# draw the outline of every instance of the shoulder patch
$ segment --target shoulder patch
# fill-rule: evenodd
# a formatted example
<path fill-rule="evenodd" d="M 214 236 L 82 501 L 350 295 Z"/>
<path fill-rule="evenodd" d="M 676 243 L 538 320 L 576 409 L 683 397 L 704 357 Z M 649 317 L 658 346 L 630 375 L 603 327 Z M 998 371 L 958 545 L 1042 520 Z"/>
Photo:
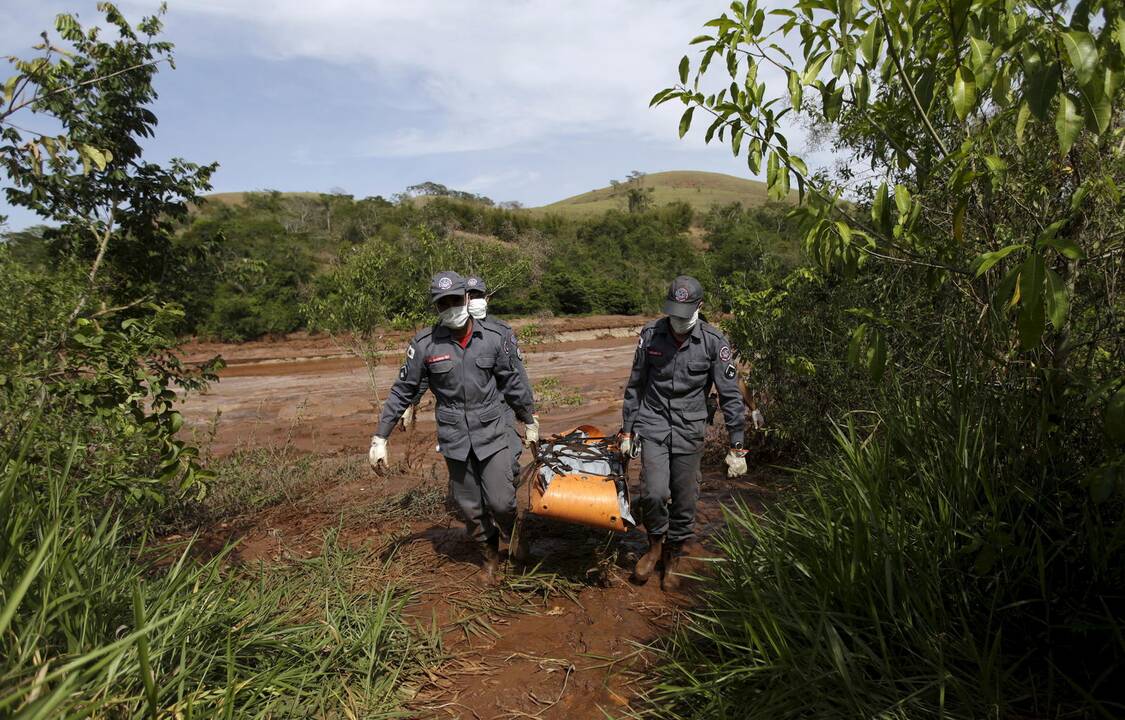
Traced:
<path fill-rule="evenodd" d="M 407 350 L 406 356 L 409 361 L 415 357 L 415 349 L 412 343 Z"/>
<path fill-rule="evenodd" d="M 524 355 L 521 348 L 518 346 L 516 346 L 516 354 L 518 359 L 522 362 L 524 361 Z"/>
<path fill-rule="evenodd" d="M 513 331 L 510 335 L 509 339 L 510 343 L 514 346 L 518 346 L 518 339 L 515 333 Z"/>
<path fill-rule="evenodd" d="M 400 369 L 398 376 L 400 380 L 405 380 L 407 376 L 407 366 L 404 364 Z"/>
<path fill-rule="evenodd" d="M 730 362 L 732 355 L 731 348 L 727 345 L 723 345 L 719 352 L 719 357 L 721 362 L 728 363 Z"/>
<path fill-rule="evenodd" d="M 735 366 L 729 363 L 724 373 L 724 377 L 727 379 L 735 379 L 737 372 Z"/>

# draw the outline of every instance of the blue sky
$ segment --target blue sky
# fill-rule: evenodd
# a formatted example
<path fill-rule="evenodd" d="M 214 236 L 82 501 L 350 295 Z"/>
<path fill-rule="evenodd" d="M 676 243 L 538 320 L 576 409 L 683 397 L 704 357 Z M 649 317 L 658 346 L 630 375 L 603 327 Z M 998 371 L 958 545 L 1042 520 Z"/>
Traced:
<path fill-rule="evenodd" d="M 745 162 L 720 145 L 704 146 L 701 128 L 682 141 L 677 138 L 678 107 L 647 108 L 652 93 L 674 81 L 678 62 L 705 21 L 723 12 L 726 2 L 642 0 L 499 1 L 347 0 L 169 0 L 165 37 L 176 44 L 176 70 L 163 70 L 157 78 L 159 128 L 145 150 L 152 161 L 178 156 L 197 162 L 219 161 L 214 191 L 273 189 L 319 191 L 341 188 L 355 196 L 390 195 L 425 179 L 533 207 L 601 186 L 635 169 L 650 172 L 677 169 L 707 170 L 749 177 Z M 84 23 L 98 19 L 95 0 L 0 0 L 0 55 L 29 55 L 40 31 L 51 28 L 57 11 L 77 12 Z M 10 229 L 34 223 L 34 217 L 0 200 L 0 214 L 8 214 Z M 154 11 L 158 2 L 123 0 L 117 5 L 133 19 Z"/>

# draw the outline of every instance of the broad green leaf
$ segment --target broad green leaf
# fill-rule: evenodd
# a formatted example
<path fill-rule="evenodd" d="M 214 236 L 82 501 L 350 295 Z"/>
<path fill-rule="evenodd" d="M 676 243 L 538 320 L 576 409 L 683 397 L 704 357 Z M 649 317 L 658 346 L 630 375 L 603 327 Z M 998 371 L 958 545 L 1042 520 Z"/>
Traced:
<path fill-rule="evenodd" d="M 693 113 L 695 107 L 691 106 L 683 113 L 679 125 L 679 137 L 682 138 L 688 131 L 690 127 Z"/>
<path fill-rule="evenodd" d="M 688 56 L 684 55 L 679 64 L 679 76 L 681 84 L 685 84 L 687 83 L 690 67 L 690 62 Z"/>
<path fill-rule="evenodd" d="M 22 76 L 20 74 L 9 78 L 5 83 L 3 89 L 3 104 L 8 104 L 12 99 L 15 89 L 16 84 L 17 84 Z"/>
<path fill-rule="evenodd" d="M 1115 442 L 1119 444 L 1125 444 L 1125 385 L 1112 396 L 1107 404 L 1105 412 L 1105 429 L 1108 436 Z"/>
<path fill-rule="evenodd" d="M 1024 140 L 1024 135 L 1027 121 L 1030 115 L 1030 106 L 1025 100 L 1021 105 L 1018 113 L 1015 131 L 1017 144 L 1022 147 Z"/>
<path fill-rule="evenodd" d="M 872 17 L 868 27 L 860 42 L 860 48 L 863 56 L 868 65 L 874 67 L 880 51 L 882 37 L 880 30 L 880 24 L 878 18 Z"/>
<path fill-rule="evenodd" d="M 1099 134 L 1105 132 L 1109 126 L 1112 114 L 1111 103 L 1105 92 L 1106 78 L 1102 77 L 1096 77 L 1090 82 L 1079 87 L 1079 92 L 1082 102 L 1082 108 L 1088 127 L 1091 131 Z M 1107 70 L 1108 74 L 1113 71 Z"/>
<path fill-rule="evenodd" d="M 808 63 L 802 78 L 802 83 L 810 85 L 814 83 L 818 76 L 825 62 L 830 56 L 831 52 L 825 51 L 813 57 Z"/>
<path fill-rule="evenodd" d="M 740 127 L 732 136 L 732 150 L 735 157 L 739 154 L 741 143 L 745 133 L 745 129 Z"/>
<path fill-rule="evenodd" d="M 1028 53 L 1024 61 L 1027 79 L 1024 90 L 1024 96 L 1028 103 L 1031 111 L 1039 120 L 1047 120 L 1051 103 L 1057 90 L 1059 78 L 1059 69 L 1058 64 L 1050 61 L 1044 62 L 1038 53 Z"/>
<path fill-rule="evenodd" d="M 673 88 L 668 88 L 657 92 L 653 97 L 649 104 L 650 107 L 660 104 L 666 101 L 675 91 Z"/>
<path fill-rule="evenodd" d="M 887 357 L 887 352 L 885 338 L 882 332 L 876 331 L 872 339 L 871 346 L 868 353 L 870 378 L 875 382 L 879 382 L 882 378 L 885 372 Z"/>
<path fill-rule="evenodd" d="M 1056 117 L 1055 125 L 1059 140 L 1060 152 L 1065 155 L 1073 145 L 1083 127 L 1083 117 L 1078 113 L 1076 105 L 1069 95 L 1064 94 L 1059 97 L 1059 105 Z"/>
<path fill-rule="evenodd" d="M 982 254 L 977 257 L 973 264 L 975 267 L 975 277 L 979 277 L 1004 258 L 1015 251 L 1026 247 L 1026 244 L 1013 244 L 1005 247 L 999 250 Z"/>
<path fill-rule="evenodd" d="M 689 45 L 693 45 L 713 40 L 713 37 L 709 35 L 699 35 L 694 38 L 690 41 Z"/>
<path fill-rule="evenodd" d="M 1125 53 L 1125 16 L 1120 16 L 1117 20 L 1117 27 L 1116 32 L 1118 43 L 1121 49 L 1122 53 Z"/>
<path fill-rule="evenodd" d="M 846 245 L 850 245 L 852 240 L 852 235 L 850 227 L 844 221 L 836 221 L 835 225 L 842 241 Z"/>
<path fill-rule="evenodd" d="M 985 40 L 973 37 L 970 41 L 970 62 L 972 70 L 980 87 L 986 87 L 991 83 L 996 67 L 991 57 L 992 53 L 992 45 Z"/>
<path fill-rule="evenodd" d="M 1063 44 L 1066 49 L 1070 62 L 1075 71 L 1079 84 L 1086 84 L 1093 78 L 1098 62 L 1098 54 L 1094 39 L 1089 33 L 1077 30 L 1072 30 L 1062 35 Z"/>
<path fill-rule="evenodd" d="M 901 215 L 906 216 L 910 212 L 912 199 L 909 190 L 904 186 L 900 184 L 895 186 L 895 191 L 894 189 L 896 207 Z"/>
<path fill-rule="evenodd" d="M 761 170 L 761 165 L 762 155 L 761 144 L 758 139 L 754 139 L 751 143 L 748 153 L 748 164 L 753 174 L 758 175 Z"/>
<path fill-rule="evenodd" d="M 1047 286 L 1046 291 L 1046 306 L 1047 316 L 1055 330 L 1061 330 L 1065 322 L 1068 310 L 1068 297 L 1066 288 L 1060 276 L 1048 267 L 1046 273 Z"/>
<path fill-rule="evenodd" d="M 1039 245 L 1045 247 L 1051 247 L 1070 260 L 1079 260 L 1085 258 L 1085 254 L 1079 246 L 1073 241 L 1067 238 L 1054 236 L 1040 240 Z"/>
<path fill-rule="evenodd" d="M 796 111 L 800 110 L 803 94 L 803 90 L 800 78 L 796 71 L 790 69 L 788 72 L 788 89 L 792 108 Z"/>
<path fill-rule="evenodd" d="M 874 198 L 871 211 L 873 223 L 880 232 L 888 233 L 891 226 L 890 217 L 889 196 L 887 184 L 883 181 Z"/>
<path fill-rule="evenodd" d="M 1018 288 L 1020 295 L 1020 307 L 1018 326 L 1021 346 L 1025 349 L 1030 349 L 1037 345 L 1042 336 L 1045 326 L 1043 291 L 1045 268 L 1041 255 L 1032 252 L 1021 266 Z"/>
<path fill-rule="evenodd" d="M 867 332 L 868 326 L 866 323 L 862 323 L 852 333 L 847 354 L 847 359 L 848 365 L 854 367 L 858 365 L 861 347 Z"/>
<path fill-rule="evenodd" d="M 952 89 L 952 100 L 955 112 L 959 120 L 964 121 L 975 106 L 976 98 L 976 88 L 975 77 L 971 70 L 963 66 L 956 69 Z"/>
<path fill-rule="evenodd" d="M 800 157 L 794 156 L 789 156 L 789 163 L 793 170 L 803 176 L 808 176 L 808 169 L 806 164 Z"/>

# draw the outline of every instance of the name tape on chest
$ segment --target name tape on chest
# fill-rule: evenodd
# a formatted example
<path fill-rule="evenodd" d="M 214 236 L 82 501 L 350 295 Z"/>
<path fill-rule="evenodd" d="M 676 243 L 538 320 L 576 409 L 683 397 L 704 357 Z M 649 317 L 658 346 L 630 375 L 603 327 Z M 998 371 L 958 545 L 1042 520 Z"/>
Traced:
<path fill-rule="evenodd" d="M 424 361 L 427 365 L 446 360 L 450 360 L 453 356 L 449 354 L 443 354 L 441 355 L 437 355 L 429 356 L 425 357 Z"/>
<path fill-rule="evenodd" d="M 647 356 L 658 357 L 663 357 L 664 354 L 663 351 L 649 348 L 647 351 Z"/>

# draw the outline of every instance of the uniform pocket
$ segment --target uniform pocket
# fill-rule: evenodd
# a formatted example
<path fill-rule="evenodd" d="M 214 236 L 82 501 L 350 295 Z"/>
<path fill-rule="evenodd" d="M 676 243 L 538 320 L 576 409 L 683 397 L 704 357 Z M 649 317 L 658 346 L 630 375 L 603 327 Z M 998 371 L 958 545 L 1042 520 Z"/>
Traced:
<path fill-rule="evenodd" d="M 459 422 L 463 415 L 462 411 L 457 409 L 445 406 L 439 406 L 436 410 L 436 415 L 439 422 L 448 424 Z"/>
<path fill-rule="evenodd" d="M 494 405 L 494 406 L 487 408 L 479 413 L 478 418 L 482 425 L 490 423 L 498 419 L 502 414 L 502 408 L 498 405 Z"/>
<path fill-rule="evenodd" d="M 442 375 L 449 372 L 453 367 L 453 360 L 441 360 L 427 365 L 426 368 L 430 374 Z"/>
<path fill-rule="evenodd" d="M 478 357 L 475 361 L 476 366 L 483 369 L 489 369 L 495 366 L 495 357 Z"/>
<path fill-rule="evenodd" d="M 703 373 L 709 371 L 711 367 L 711 363 L 707 361 L 691 361 L 687 363 L 688 370 L 692 373 Z"/>

